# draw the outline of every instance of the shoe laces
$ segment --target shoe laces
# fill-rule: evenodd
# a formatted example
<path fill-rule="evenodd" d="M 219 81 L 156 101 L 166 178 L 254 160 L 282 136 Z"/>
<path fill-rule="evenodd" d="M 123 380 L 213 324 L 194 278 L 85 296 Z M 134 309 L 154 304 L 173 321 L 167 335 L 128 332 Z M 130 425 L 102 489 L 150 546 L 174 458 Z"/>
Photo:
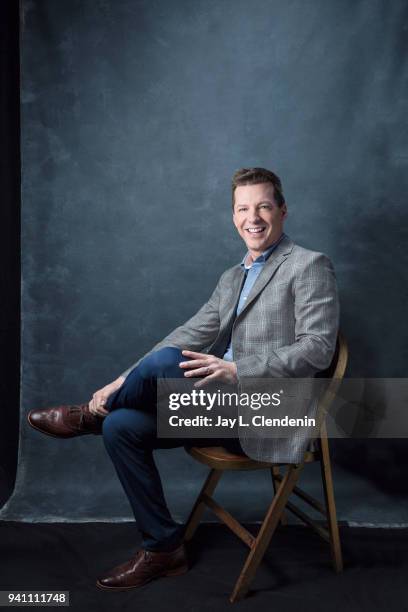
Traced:
<path fill-rule="evenodd" d="M 85 408 L 85 406 L 70 406 L 69 409 L 69 415 L 74 415 L 79 413 L 79 422 L 78 426 L 80 430 L 81 429 L 86 421 L 91 421 L 92 423 L 92 418 L 88 419 L 91 415 L 92 414 L 87 415 Z"/>
<path fill-rule="evenodd" d="M 149 564 L 152 562 L 153 558 L 152 554 L 147 550 L 142 549 L 137 552 L 135 557 L 135 561 L 141 557 L 143 558 L 143 562 Z"/>
<path fill-rule="evenodd" d="M 81 418 L 82 416 L 82 411 L 80 407 L 78 406 L 69 406 L 69 410 L 68 411 L 70 416 L 75 414 L 80 413 Z"/>

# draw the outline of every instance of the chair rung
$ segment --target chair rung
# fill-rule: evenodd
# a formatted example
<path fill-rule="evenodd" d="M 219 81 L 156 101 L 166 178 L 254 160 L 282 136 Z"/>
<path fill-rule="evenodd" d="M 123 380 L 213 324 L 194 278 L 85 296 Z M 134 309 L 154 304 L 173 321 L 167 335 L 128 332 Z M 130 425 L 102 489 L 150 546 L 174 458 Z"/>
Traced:
<path fill-rule="evenodd" d="M 317 500 L 308 494 L 298 487 L 294 487 L 292 493 L 295 494 L 302 499 L 316 510 L 325 516 L 327 516 L 326 510 L 322 504 Z M 273 477 L 278 481 L 282 481 L 282 477 L 279 473 Z"/>
<path fill-rule="evenodd" d="M 298 508 L 298 507 L 288 501 L 285 508 L 290 511 L 294 514 L 304 522 L 314 529 L 324 540 L 330 543 L 330 536 L 328 530 L 318 524 L 305 513 Z"/>
<path fill-rule="evenodd" d="M 221 506 L 211 497 L 203 493 L 201 500 L 215 513 L 217 517 L 229 527 L 249 548 L 253 547 L 256 538 L 247 530 L 226 510 Z"/>

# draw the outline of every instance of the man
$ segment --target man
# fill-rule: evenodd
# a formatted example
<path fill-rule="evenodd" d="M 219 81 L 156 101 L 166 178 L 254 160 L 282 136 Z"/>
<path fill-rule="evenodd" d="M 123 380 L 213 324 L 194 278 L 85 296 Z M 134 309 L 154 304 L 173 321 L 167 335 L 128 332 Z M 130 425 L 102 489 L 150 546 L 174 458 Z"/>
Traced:
<path fill-rule="evenodd" d="M 215 381 L 234 385 L 247 378 L 288 377 L 310 377 L 329 366 L 335 347 L 338 325 L 338 302 L 333 268 L 327 257 L 296 245 L 282 232 L 287 210 L 280 179 L 271 171 L 261 168 L 237 170 L 232 181 L 233 223 L 249 250 L 242 262 L 224 272 L 208 302 L 190 319 L 171 333 L 117 379 L 94 394 L 89 404 L 31 411 L 28 417 L 30 425 L 48 435 L 65 438 L 103 431 L 104 443 L 130 502 L 143 539 L 143 545 L 135 558 L 117 567 L 96 583 L 100 588 L 118 590 L 136 587 L 160 576 L 181 574 L 188 569 L 182 538 L 182 528 L 171 518 L 164 497 L 159 475 L 153 459 L 153 450 L 192 444 L 217 445 L 215 440 L 158 439 L 156 431 L 156 382 L 158 378 L 194 377 L 198 387 Z M 264 460 L 284 462 L 301 461 L 307 440 L 267 440 L 259 452 Z M 243 452 L 237 440 L 225 440 L 220 442 L 233 452 Z M 251 446 L 242 439 L 245 451 Z"/>

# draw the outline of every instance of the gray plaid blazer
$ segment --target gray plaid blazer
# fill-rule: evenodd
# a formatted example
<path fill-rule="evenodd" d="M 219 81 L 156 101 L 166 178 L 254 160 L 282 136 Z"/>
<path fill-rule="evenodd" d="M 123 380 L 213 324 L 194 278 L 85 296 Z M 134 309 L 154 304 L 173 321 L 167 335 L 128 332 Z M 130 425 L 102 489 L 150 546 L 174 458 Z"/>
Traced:
<path fill-rule="evenodd" d="M 244 278 L 244 272 L 239 263 L 224 272 L 210 298 L 193 317 L 173 331 L 147 353 L 169 346 L 222 356 L 232 332 L 233 356 L 240 384 L 246 379 L 265 378 L 309 378 L 329 366 L 335 349 L 338 330 L 339 308 L 335 276 L 331 262 L 324 254 L 308 250 L 293 243 L 289 237 L 285 236 L 269 257 L 255 283 L 240 314 L 234 319 L 235 310 Z M 241 446 L 247 455 L 258 460 L 282 463 L 300 462 L 311 438 L 303 428 L 287 438 L 264 438 L 258 435 L 254 437 L 243 427 L 239 432 Z M 317 405 L 314 400 L 308 407 L 307 416 L 313 417 Z M 121 375 L 126 376 L 140 361 L 143 357 Z"/>

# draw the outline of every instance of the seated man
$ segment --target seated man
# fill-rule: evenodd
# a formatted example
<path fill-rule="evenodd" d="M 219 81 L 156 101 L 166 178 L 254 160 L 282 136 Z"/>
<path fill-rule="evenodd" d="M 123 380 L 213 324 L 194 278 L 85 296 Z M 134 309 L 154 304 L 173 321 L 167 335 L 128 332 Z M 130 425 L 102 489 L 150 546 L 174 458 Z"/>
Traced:
<path fill-rule="evenodd" d="M 134 558 L 113 570 L 96 583 L 100 588 L 118 590 L 138 587 L 157 577 L 184 573 L 188 568 L 183 542 L 183 530 L 171 517 L 164 498 L 160 477 L 153 459 L 153 449 L 202 444 L 209 446 L 222 445 L 234 452 L 243 452 L 238 440 L 159 439 L 157 435 L 155 383 L 158 378 L 197 377 L 196 387 L 214 380 L 232 385 L 247 377 L 310 377 L 329 366 L 335 349 L 338 326 L 338 301 L 333 269 L 327 257 L 296 245 L 282 232 L 287 210 L 280 179 L 272 172 L 262 168 L 237 170 L 232 180 L 232 203 L 233 221 L 248 250 L 242 262 L 224 272 L 208 302 L 190 319 L 171 333 L 114 381 L 95 393 L 89 404 L 30 411 L 28 418 L 30 425 L 43 433 L 61 438 L 103 433 L 104 442 L 132 508 L 143 539 L 142 548 Z M 275 439 L 265 446 L 263 460 L 296 462 L 305 449 L 296 446 L 279 450 Z"/>

